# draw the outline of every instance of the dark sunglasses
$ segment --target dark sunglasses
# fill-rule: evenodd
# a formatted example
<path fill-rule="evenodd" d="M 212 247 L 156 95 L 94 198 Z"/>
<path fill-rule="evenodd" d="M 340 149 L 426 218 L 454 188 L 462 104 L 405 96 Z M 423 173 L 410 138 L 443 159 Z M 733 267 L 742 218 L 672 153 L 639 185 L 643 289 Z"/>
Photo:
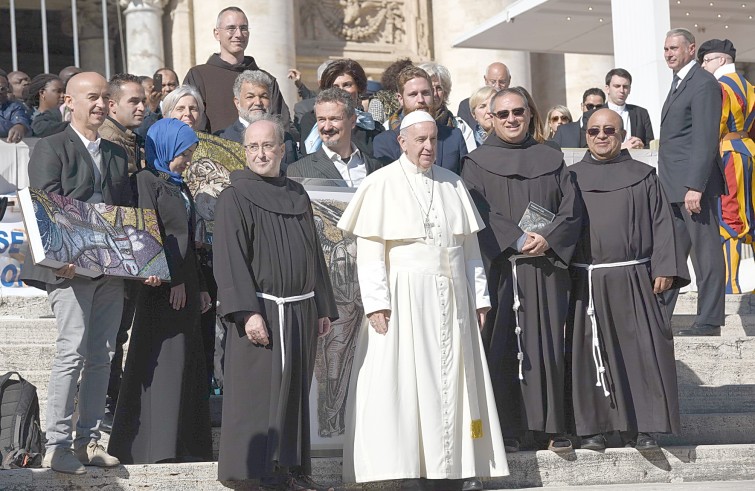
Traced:
<path fill-rule="evenodd" d="M 562 115 L 560 116 L 552 116 L 551 118 L 551 122 L 558 122 L 559 120 L 566 123 L 570 122 L 570 118 L 568 116 Z"/>
<path fill-rule="evenodd" d="M 600 109 L 604 107 L 604 104 L 593 104 L 589 103 L 584 105 L 588 111 L 595 109 Z"/>
<path fill-rule="evenodd" d="M 524 115 L 526 108 L 522 107 L 518 107 L 520 108 L 515 108 L 510 111 L 508 110 L 502 110 L 491 114 L 493 114 L 497 119 L 504 120 L 508 119 L 509 115 L 512 114 L 516 117 L 520 117 Z"/>
<path fill-rule="evenodd" d="M 594 137 L 598 136 L 602 129 L 593 127 L 587 129 L 586 132 L 589 136 Z M 602 130 L 604 134 L 608 136 L 612 136 L 617 133 L 617 129 L 613 127 L 604 127 Z"/>

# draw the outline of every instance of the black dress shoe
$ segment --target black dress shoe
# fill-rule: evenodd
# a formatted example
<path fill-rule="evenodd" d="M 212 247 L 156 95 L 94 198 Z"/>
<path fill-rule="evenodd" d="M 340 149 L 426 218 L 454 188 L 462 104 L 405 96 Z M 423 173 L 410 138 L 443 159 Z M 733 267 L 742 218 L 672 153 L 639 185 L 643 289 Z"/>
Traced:
<path fill-rule="evenodd" d="M 582 449 L 593 450 L 598 451 L 606 449 L 606 440 L 603 434 L 594 434 L 596 435 L 587 436 L 582 438 L 580 448 Z"/>
<path fill-rule="evenodd" d="M 515 453 L 519 451 L 520 447 L 520 443 L 518 439 L 514 438 L 504 438 L 504 448 L 507 453 Z"/>
<path fill-rule="evenodd" d="M 721 336 L 721 327 L 719 326 L 708 324 L 694 324 L 690 329 L 680 330 L 677 335 L 682 336 Z"/>
<path fill-rule="evenodd" d="M 465 479 L 462 486 L 462 491 L 479 491 L 483 490 L 483 484 L 480 479 L 474 478 L 469 479 Z"/>
<path fill-rule="evenodd" d="M 105 413 L 101 421 L 99 429 L 103 432 L 110 434 L 112 430 L 113 421 L 114 417 L 113 411 L 106 409 Z"/>
<path fill-rule="evenodd" d="M 636 450 L 650 450 L 659 448 L 659 446 L 655 440 L 647 433 L 638 433 L 635 445 Z"/>

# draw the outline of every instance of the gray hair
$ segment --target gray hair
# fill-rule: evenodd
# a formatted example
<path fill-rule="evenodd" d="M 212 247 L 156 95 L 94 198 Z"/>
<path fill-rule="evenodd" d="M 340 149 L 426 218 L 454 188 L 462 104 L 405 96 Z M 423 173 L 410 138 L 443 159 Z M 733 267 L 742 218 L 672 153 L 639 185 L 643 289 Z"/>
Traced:
<path fill-rule="evenodd" d="M 339 88 L 330 88 L 322 91 L 317 95 L 315 102 L 315 113 L 317 105 L 330 102 L 339 103 L 344 104 L 344 114 L 348 117 L 355 114 L 355 105 L 353 97 L 345 91 Z"/>
<path fill-rule="evenodd" d="M 280 116 L 268 114 L 264 114 L 254 121 L 250 123 L 244 133 L 243 144 L 246 145 L 246 135 L 249 128 L 253 125 L 261 121 L 266 121 L 272 123 L 274 127 L 276 140 L 276 144 L 279 145 L 283 144 L 285 140 L 285 130 L 282 124 Z"/>
<path fill-rule="evenodd" d="M 684 38 L 688 45 L 695 44 L 695 38 L 693 34 L 689 30 L 682 28 L 673 28 L 666 33 L 666 38 L 676 36 L 680 36 Z"/>
<path fill-rule="evenodd" d="M 238 75 L 233 86 L 233 93 L 235 98 L 240 98 L 241 87 L 245 82 L 257 86 L 265 87 L 269 92 L 273 83 L 272 79 L 266 72 L 259 70 L 246 70 Z"/>
<path fill-rule="evenodd" d="M 483 86 L 475 91 L 469 98 L 469 104 L 470 110 L 474 115 L 474 111 L 477 106 L 486 100 L 491 98 L 497 91 L 493 88 L 489 86 Z"/>
<path fill-rule="evenodd" d="M 426 62 L 416 66 L 426 71 L 430 78 L 437 77 L 445 94 L 445 98 L 444 103 L 446 103 L 451 92 L 452 85 L 451 76 L 449 70 L 444 66 L 434 62 Z"/>
<path fill-rule="evenodd" d="M 165 97 L 161 104 L 162 113 L 164 117 L 170 117 L 170 115 L 175 108 L 179 100 L 185 96 L 190 95 L 194 97 L 197 103 L 199 111 L 199 117 L 197 120 L 201 129 L 203 127 L 205 106 L 202 98 L 198 91 L 193 86 L 187 85 L 181 85 Z"/>

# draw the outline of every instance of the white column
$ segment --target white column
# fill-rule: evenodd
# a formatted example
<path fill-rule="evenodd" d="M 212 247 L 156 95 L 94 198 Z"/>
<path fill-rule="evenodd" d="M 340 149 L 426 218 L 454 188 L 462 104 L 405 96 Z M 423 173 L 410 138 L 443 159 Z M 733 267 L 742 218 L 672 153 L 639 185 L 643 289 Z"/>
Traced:
<path fill-rule="evenodd" d="M 170 37 L 170 48 L 168 53 L 166 53 L 166 65 L 171 67 L 178 74 L 179 82 L 183 81 L 184 76 L 195 63 L 195 47 L 193 42 L 187 42 L 191 37 L 193 33 L 193 19 L 190 4 L 191 0 L 177 0 L 173 9 L 170 13 L 169 18 L 164 18 L 165 22 L 164 28 L 165 35 Z"/>
<path fill-rule="evenodd" d="M 120 0 L 120 6 L 124 8 L 127 54 L 127 69 L 129 73 L 137 75 L 146 75 L 150 76 L 159 68 L 165 66 L 162 18 L 163 10 L 169 0 Z"/>
<path fill-rule="evenodd" d="M 660 113 L 672 79 L 672 74 L 663 57 L 663 47 L 666 33 L 670 28 L 670 11 L 669 2 L 653 0 L 611 0 L 615 65 L 629 71 L 633 78 L 632 89 L 629 102 L 646 108 L 649 112 L 656 139 L 660 133 Z"/>
<path fill-rule="evenodd" d="M 254 57 L 259 67 L 273 75 L 277 80 L 285 100 L 291 111 L 298 99 L 295 86 L 285 79 L 289 68 L 295 67 L 296 58 L 294 26 L 294 0 L 238 0 L 233 4 L 245 12 L 249 21 L 250 39 L 245 54 Z M 216 2 L 193 2 L 196 53 L 196 64 L 204 64 L 211 54 L 219 52 L 218 42 L 214 39 L 213 32 L 218 14 L 221 9 Z"/>
<path fill-rule="evenodd" d="M 451 73 L 453 85 L 449 105 L 452 112 L 456 113 L 460 101 L 470 96 L 475 90 L 484 85 L 483 76 L 488 65 L 494 62 L 501 62 L 507 65 L 512 76 L 511 86 L 524 86 L 531 91 L 530 57 L 529 52 L 500 50 L 457 48 L 452 47 L 453 40 L 468 32 L 471 26 L 479 25 L 494 14 L 506 8 L 514 0 L 488 0 L 484 2 L 465 2 L 460 8 L 458 0 L 432 0 L 434 51 L 435 61 L 447 67 Z"/>

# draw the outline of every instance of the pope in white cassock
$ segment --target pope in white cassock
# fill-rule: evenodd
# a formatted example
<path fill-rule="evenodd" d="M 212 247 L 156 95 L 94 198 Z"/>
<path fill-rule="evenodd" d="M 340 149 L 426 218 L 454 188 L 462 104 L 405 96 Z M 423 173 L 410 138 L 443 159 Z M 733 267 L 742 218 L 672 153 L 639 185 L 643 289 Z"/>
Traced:
<path fill-rule="evenodd" d="M 337 226 L 357 236 L 357 266 L 363 305 L 369 321 L 359 333 L 350 383 L 346 420 L 346 440 L 344 451 L 344 482 L 362 482 L 394 479 L 460 479 L 509 475 L 490 378 L 478 328 L 491 306 L 476 234 L 484 225 L 462 180 L 455 174 L 434 164 L 438 130 L 430 114 L 418 110 L 403 118 L 399 139 L 403 153 L 399 160 L 367 176 L 361 184 Z M 475 486 L 467 480 L 464 489 L 483 489 L 476 479 Z"/>

